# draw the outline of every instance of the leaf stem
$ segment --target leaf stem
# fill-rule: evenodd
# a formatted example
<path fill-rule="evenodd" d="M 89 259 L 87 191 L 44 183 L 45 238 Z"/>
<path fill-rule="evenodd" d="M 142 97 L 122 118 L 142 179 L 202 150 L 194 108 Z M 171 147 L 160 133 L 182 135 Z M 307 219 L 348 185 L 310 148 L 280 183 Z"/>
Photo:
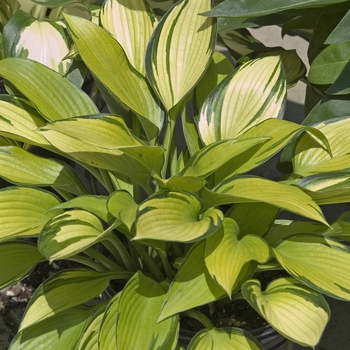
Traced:
<path fill-rule="evenodd" d="M 85 253 L 95 260 L 99 262 L 107 268 L 108 270 L 113 271 L 119 271 L 123 268 L 121 266 L 117 264 L 113 261 L 104 255 L 99 252 L 95 249 L 91 247 L 85 250 Z"/>
<path fill-rule="evenodd" d="M 197 310 L 191 309 L 193 310 L 188 310 L 183 313 L 184 316 L 196 319 L 197 320 L 200 322 L 209 330 L 213 329 L 214 327 L 212 323 L 207 316 Z"/>

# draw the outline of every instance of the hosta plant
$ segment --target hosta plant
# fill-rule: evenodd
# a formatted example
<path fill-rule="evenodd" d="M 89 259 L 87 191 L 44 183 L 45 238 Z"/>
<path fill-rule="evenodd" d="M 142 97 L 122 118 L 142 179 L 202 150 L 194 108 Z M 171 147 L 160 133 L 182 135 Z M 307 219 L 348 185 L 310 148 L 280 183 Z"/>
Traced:
<path fill-rule="evenodd" d="M 309 1 L 275 3 L 273 8 L 255 8 L 254 2 L 244 1 L 246 7 L 240 8 L 237 1 L 228 0 L 214 8 L 210 0 L 181 0 L 165 11 L 155 10 L 144 0 L 106 0 L 102 6 L 99 25 L 81 17 L 65 14 L 64 22 L 76 51 L 93 76 L 108 109 L 100 111 L 90 97 L 65 76 L 30 58 L 13 57 L 0 60 L 0 72 L 10 93 L 0 97 L 0 176 L 11 184 L 0 190 L 0 288 L 22 280 L 41 262 L 67 260 L 77 263 L 77 267 L 60 271 L 47 279 L 34 292 L 10 349 L 179 349 L 180 319 L 194 318 L 203 324 L 203 329 L 193 335 L 188 349 L 264 349 L 248 331 L 235 327 L 217 328 L 208 317 L 224 305 L 243 299 L 272 327 L 286 338 L 301 345 L 315 347 L 331 315 L 323 295 L 345 300 L 350 300 L 350 250 L 344 242 L 349 240 L 349 213 L 344 213 L 333 223 L 327 221 L 319 205 L 341 203 L 349 200 L 350 121 L 347 114 L 326 118 L 323 104 L 315 106 L 303 124 L 283 120 L 287 89 L 301 79 L 309 83 L 315 94 L 327 91 L 306 78 L 304 66 L 294 51 L 270 50 L 252 39 L 243 27 L 263 20 L 266 14 L 276 13 L 276 22 L 288 19 L 288 25 L 296 30 L 299 11 L 307 9 Z M 280 152 L 288 172 L 278 180 L 257 175 L 267 161 Z M 274 269 L 282 273 L 266 287 L 261 285 L 261 275 Z M 336 1 L 317 1 L 319 17 Z M 226 55 L 215 49 L 226 40 L 231 45 Z M 290 219 L 282 219 L 280 212 L 291 212 Z M 259 49 L 249 51 L 249 41 Z"/>

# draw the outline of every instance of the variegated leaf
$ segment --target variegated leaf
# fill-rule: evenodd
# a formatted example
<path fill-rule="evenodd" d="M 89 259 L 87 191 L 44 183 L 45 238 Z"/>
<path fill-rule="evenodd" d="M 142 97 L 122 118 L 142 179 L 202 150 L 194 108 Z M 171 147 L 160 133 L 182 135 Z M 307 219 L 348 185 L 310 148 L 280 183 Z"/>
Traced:
<path fill-rule="evenodd" d="M 202 205 L 198 197 L 188 192 L 178 192 L 173 191 L 169 192 L 159 192 L 148 199 L 139 206 L 137 214 L 136 229 L 136 235 L 133 239 L 158 239 L 166 241 L 192 242 L 210 235 L 214 233 L 221 225 L 223 221 L 223 214 L 220 210 L 211 208 L 202 213 L 201 210 Z"/>
<path fill-rule="evenodd" d="M 217 86 L 208 97 L 201 108 L 198 127 L 200 135 L 204 143 L 207 145 L 219 140 L 235 138 L 242 134 L 253 126 L 269 118 L 281 118 L 284 112 L 286 97 L 286 85 L 282 63 L 278 57 L 266 57 L 249 61 L 234 71 Z"/>
<path fill-rule="evenodd" d="M 154 31 L 147 48 L 146 55 L 146 70 L 148 79 L 163 103 L 166 109 L 169 110 L 182 100 L 193 88 L 199 80 L 209 63 L 215 46 L 216 34 L 216 20 L 212 18 L 206 18 L 200 15 L 211 8 L 211 0 L 181 0 L 174 5 L 160 21 Z"/>
<path fill-rule="evenodd" d="M 259 280 L 250 280 L 244 283 L 242 287 L 242 293 L 245 298 L 261 316 L 265 318 L 268 323 L 280 333 L 287 338 L 303 346 L 308 346 L 313 348 L 319 341 L 327 323 L 330 317 L 330 310 L 328 305 L 322 295 L 307 287 L 301 283 L 291 278 L 280 278 L 270 283 L 265 291 L 261 291 L 261 286 Z"/>
<path fill-rule="evenodd" d="M 157 18 L 148 4 L 145 0 L 108 0 L 103 3 L 100 14 L 101 23 L 103 28 L 113 35 L 122 47 L 123 47 L 124 51 L 133 67 L 143 75 L 145 75 L 145 69 L 144 65 L 146 48 L 149 40 L 157 23 Z"/>

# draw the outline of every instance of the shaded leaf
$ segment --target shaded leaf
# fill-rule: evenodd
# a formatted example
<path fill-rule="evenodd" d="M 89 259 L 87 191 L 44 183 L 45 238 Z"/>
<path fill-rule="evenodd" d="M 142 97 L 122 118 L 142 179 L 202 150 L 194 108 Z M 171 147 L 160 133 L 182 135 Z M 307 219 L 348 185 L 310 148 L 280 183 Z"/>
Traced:
<path fill-rule="evenodd" d="M 20 242 L 6 242 L 0 244 L 0 288 L 2 289 L 19 281 L 25 278 L 35 267 L 44 257 L 40 253 L 35 245 L 30 243 Z"/>
<path fill-rule="evenodd" d="M 207 270 L 204 260 L 205 241 L 201 241 L 191 249 L 182 263 L 173 281 L 170 286 L 160 315 L 159 320 L 165 319 L 180 312 L 202 305 L 206 304 L 219 299 L 225 295 L 225 291 L 214 282 Z"/>

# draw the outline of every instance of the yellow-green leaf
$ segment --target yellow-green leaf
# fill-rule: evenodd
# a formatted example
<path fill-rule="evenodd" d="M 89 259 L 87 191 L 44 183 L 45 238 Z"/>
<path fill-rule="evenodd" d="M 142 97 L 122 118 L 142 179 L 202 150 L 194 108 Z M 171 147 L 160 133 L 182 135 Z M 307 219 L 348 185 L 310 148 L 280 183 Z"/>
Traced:
<path fill-rule="evenodd" d="M 209 209 L 201 214 L 201 203 L 199 199 L 191 193 L 170 191 L 172 192 L 158 192 L 140 205 L 137 212 L 136 231 L 136 235 L 133 239 L 158 239 L 166 241 L 192 242 L 212 234 L 221 226 L 223 219 L 223 213 L 217 209 Z"/>
<path fill-rule="evenodd" d="M 143 75 L 145 75 L 145 69 L 144 65 L 146 48 L 149 40 L 158 21 L 151 8 L 145 0 L 106 0 L 102 6 L 100 14 L 100 18 L 102 26 L 105 29 L 119 42 L 133 67 Z"/>
<path fill-rule="evenodd" d="M 239 228 L 236 222 L 230 218 L 226 218 L 221 228 L 206 240 L 205 249 L 205 262 L 208 270 L 213 278 L 226 292 L 230 297 L 232 292 L 238 288 L 240 280 L 239 278 L 244 265 L 256 262 L 263 263 L 267 262 L 270 257 L 270 249 L 267 243 L 261 237 L 253 235 L 245 235 L 242 239 L 238 240 Z"/>
<path fill-rule="evenodd" d="M 278 57 L 266 57 L 249 61 L 237 69 L 220 83 L 212 92 L 205 101 L 201 109 L 199 119 L 199 132 L 203 142 L 207 145 L 219 140 L 235 138 L 242 134 L 253 126 L 269 118 L 281 118 L 284 112 L 286 96 L 286 85 L 282 63 Z"/>
<path fill-rule="evenodd" d="M 349 301 L 350 299 L 350 277 L 348 271 L 348 267 L 350 263 L 350 248 L 347 246 L 329 238 L 314 234 L 297 234 L 286 238 L 275 246 L 273 250 L 276 257 L 279 262 L 293 277 L 314 289 L 329 296 Z"/>
<path fill-rule="evenodd" d="M 146 55 L 146 68 L 147 76 L 152 86 L 160 98 L 167 110 L 169 110 L 182 100 L 193 88 L 202 76 L 209 63 L 215 46 L 216 36 L 216 20 L 213 18 L 206 18 L 200 15 L 202 13 L 211 9 L 211 0 L 181 0 L 174 5 L 160 21 L 154 31 L 147 48 Z"/>
<path fill-rule="evenodd" d="M 307 287 L 292 278 L 280 278 L 270 283 L 265 291 L 261 291 L 261 286 L 259 280 L 250 280 L 244 283 L 242 287 L 242 293 L 245 298 L 261 316 L 265 318 L 269 324 L 285 337 L 303 346 L 314 347 L 319 341 L 330 317 L 330 310 L 325 300 L 322 295 Z"/>

